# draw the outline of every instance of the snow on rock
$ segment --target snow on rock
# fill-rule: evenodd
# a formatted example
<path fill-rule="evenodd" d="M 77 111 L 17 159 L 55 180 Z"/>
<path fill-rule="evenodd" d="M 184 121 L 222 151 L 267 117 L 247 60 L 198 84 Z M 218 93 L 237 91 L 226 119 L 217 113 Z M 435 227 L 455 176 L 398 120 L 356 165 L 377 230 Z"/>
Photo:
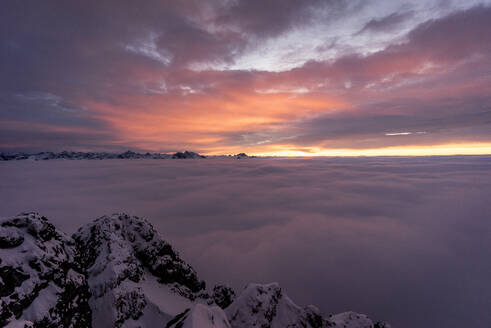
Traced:
<path fill-rule="evenodd" d="M 83 152 L 64 151 L 60 152 L 50 152 L 28 153 L 0 153 L 0 161 L 23 160 L 89 160 L 118 159 L 168 159 L 172 158 L 172 155 L 163 153 L 139 153 L 131 151 L 127 151 L 122 153 L 92 152 Z"/>
<path fill-rule="evenodd" d="M 16 320 L 8 323 L 5 327 L 6 328 L 33 328 L 33 322 L 24 320 Z"/>
<path fill-rule="evenodd" d="M 373 323 L 366 315 L 360 314 L 350 311 L 334 315 L 333 315 L 328 319 L 337 326 L 348 328 L 370 328 L 375 327 Z"/>
<path fill-rule="evenodd" d="M 74 252 L 72 240 L 60 232 L 45 218 L 36 213 L 24 213 L 15 217 L 0 219 L 0 326 L 17 327 L 21 321 L 25 323 L 20 326 L 47 327 L 86 327 L 90 322 L 91 311 L 88 305 L 88 287 L 81 268 L 74 260 Z"/>
<path fill-rule="evenodd" d="M 231 305 L 225 309 L 227 315 L 232 328 L 260 327 L 277 328 L 320 328 L 329 327 L 352 328 L 391 328 L 387 323 L 374 323 L 365 315 L 352 312 L 347 312 L 331 316 L 327 319 L 323 317 L 315 306 L 310 305 L 302 308 L 297 305 L 285 294 L 277 283 L 263 284 L 249 284 Z"/>
<path fill-rule="evenodd" d="M 242 159 L 249 158 L 249 156 L 247 154 L 243 153 L 238 153 L 240 154 L 236 154 L 235 157 L 238 159 Z"/>
<path fill-rule="evenodd" d="M 315 306 L 299 307 L 287 296 L 277 283 L 265 284 L 249 284 L 237 298 L 229 286 L 215 285 L 211 297 L 205 289 L 205 282 L 199 279 L 193 268 L 182 260 L 172 246 L 161 238 L 151 224 L 144 219 L 123 214 L 102 217 L 80 228 L 71 238 L 58 231 L 47 219 L 36 213 L 24 213 L 15 217 L 0 219 L 0 327 L 96 328 L 103 327 L 134 328 L 160 327 L 177 328 L 323 328 L 327 327 L 358 328 L 391 328 L 387 323 L 373 323 L 367 316 L 351 312 L 347 312 L 323 318 Z"/>
<path fill-rule="evenodd" d="M 166 326 L 169 328 L 231 328 L 226 315 L 224 311 L 220 307 L 216 306 L 210 306 L 200 303 L 196 303 L 189 311 L 189 309 L 177 316 Z"/>
<path fill-rule="evenodd" d="M 295 304 L 282 290 L 277 283 L 265 284 L 267 285 L 255 284 L 249 284 L 245 289 L 230 306 L 225 309 L 225 311 L 233 328 L 260 327 L 280 328 L 281 327 L 309 327 L 314 328 L 326 326 L 326 322 L 314 307 L 308 307 L 303 309 Z"/>
<path fill-rule="evenodd" d="M 144 325 L 147 317 L 159 318 L 160 322 L 167 322 L 176 314 L 183 311 L 191 302 L 204 295 L 205 283 L 198 279 L 196 272 L 182 260 L 169 244 L 160 238 L 151 224 L 143 219 L 122 214 L 116 214 L 100 218 L 79 229 L 74 236 L 80 254 L 79 261 L 87 270 L 87 278 L 92 295 L 90 302 L 93 312 L 93 326 L 102 326 L 123 327 L 127 321 L 136 321 L 140 327 L 153 327 Z M 162 288 L 156 287 L 160 284 L 166 285 Z"/>

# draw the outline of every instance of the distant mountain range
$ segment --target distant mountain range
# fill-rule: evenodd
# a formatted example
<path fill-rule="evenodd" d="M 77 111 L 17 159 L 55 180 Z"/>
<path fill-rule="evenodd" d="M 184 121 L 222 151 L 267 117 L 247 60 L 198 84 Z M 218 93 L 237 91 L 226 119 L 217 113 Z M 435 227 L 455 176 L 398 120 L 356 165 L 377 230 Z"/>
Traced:
<path fill-rule="evenodd" d="M 28 159 L 35 160 L 52 160 L 57 159 L 80 160 L 91 160 L 114 159 L 189 159 L 206 158 L 206 156 L 191 151 L 177 152 L 173 154 L 161 153 L 139 153 L 131 151 L 127 151 L 122 153 L 94 152 L 83 152 L 63 151 L 61 152 L 49 152 L 27 153 L 0 153 L 0 161 L 19 160 L 24 160 Z M 244 153 L 241 153 L 236 155 L 222 156 L 215 156 L 218 157 L 231 157 L 239 159 L 248 158 L 249 156 Z"/>
<path fill-rule="evenodd" d="M 172 246 L 161 238 L 151 224 L 143 218 L 121 214 L 102 217 L 82 227 L 71 238 L 59 230 L 46 218 L 31 212 L 8 218 L 0 219 L 0 327 L 69 327 L 73 328 L 126 327 L 209 328 L 325 328 L 329 327 L 350 328 L 389 328 L 388 323 L 374 323 L 365 315 L 349 312 L 324 317 L 315 306 L 300 307 L 291 300 L 277 283 L 265 284 L 250 284 L 236 297 L 235 291 L 227 286 L 217 285 L 212 289 L 207 289 L 205 281 L 199 279 L 195 270 L 181 259 Z"/>

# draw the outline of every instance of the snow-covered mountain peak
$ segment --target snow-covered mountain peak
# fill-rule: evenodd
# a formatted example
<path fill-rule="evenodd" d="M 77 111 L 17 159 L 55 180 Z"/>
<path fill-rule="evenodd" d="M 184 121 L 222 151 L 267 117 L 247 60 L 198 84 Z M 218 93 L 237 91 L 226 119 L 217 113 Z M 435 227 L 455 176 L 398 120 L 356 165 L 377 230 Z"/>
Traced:
<path fill-rule="evenodd" d="M 157 303 L 162 299 L 168 298 L 174 294 L 176 299 L 184 298 L 191 302 L 200 297 L 205 288 L 204 281 L 199 280 L 194 269 L 183 261 L 169 243 L 163 240 L 149 222 L 142 218 L 121 214 L 114 214 L 110 216 L 104 216 L 80 228 L 73 236 L 77 246 L 79 255 L 79 261 L 86 268 L 90 289 L 92 293 L 91 306 L 95 309 L 93 316 L 95 321 L 110 320 L 107 324 L 122 326 L 127 321 L 158 317 L 162 320 L 168 320 L 186 308 L 179 308 L 177 313 L 173 311 L 160 310 Z M 149 288 L 149 294 L 159 290 L 163 295 L 158 296 L 151 300 L 142 286 L 148 286 L 149 282 L 154 283 L 154 288 Z M 115 305 L 109 312 L 102 306 L 109 303 Z"/>
<path fill-rule="evenodd" d="M 311 306 L 304 309 L 295 304 L 282 290 L 278 283 L 263 284 L 249 284 L 235 301 L 225 310 L 229 318 L 232 327 L 240 328 L 251 327 L 269 327 L 273 328 L 288 327 L 310 327 L 312 328 L 323 327 L 327 324 L 315 307 Z"/>
<path fill-rule="evenodd" d="M 97 275 L 103 272 L 108 268 L 120 279 L 127 278 L 135 282 L 139 281 L 145 269 L 156 277 L 162 283 L 176 285 L 186 297 L 192 299 L 205 288 L 205 282 L 198 279 L 196 272 L 192 267 L 184 262 L 170 244 L 163 240 L 149 222 L 145 219 L 124 214 L 114 214 L 110 216 L 104 216 L 82 227 L 73 236 L 80 250 L 81 256 L 80 260 L 87 269 L 89 275 Z"/>
<path fill-rule="evenodd" d="M 237 298 L 231 287 L 216 285 L 211 294 L 205 290 L 205 283 L 199 279 L 193 268 L 182 260 L 170 244 L 164 241 L 150 223 L 144 219 L 124 214 L 116 214 L 101 217 L 82 227 L 71 237 L 60 232 L 45 218 L 36 213 L 24 213 L 14 217 L 0 219 L 0 327 L 61 327 L 80 328 L 118 327 L 217 328 L 247 328 L 251 327 L 274 328 L 316 328 L 333 327 L 356 328 L 382 328 L 390 326 L 380 323 L 374 324 L 366 316 L 352 312 L 343 313 L 324 318 L 314 306 L 300 307 L 291 300 L 277 283 L 265 284 L 249 284 Z"/>

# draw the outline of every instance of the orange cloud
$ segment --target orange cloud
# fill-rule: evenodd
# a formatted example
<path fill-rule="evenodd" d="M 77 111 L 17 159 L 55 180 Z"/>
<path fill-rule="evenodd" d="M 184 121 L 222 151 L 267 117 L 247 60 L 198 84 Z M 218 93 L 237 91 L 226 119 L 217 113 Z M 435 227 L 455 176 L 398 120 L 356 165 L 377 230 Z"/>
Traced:
<path fill-rule="evenodd" d="M 263 94 L 252 91 L 239 90 L 218 97 L 199 93 L 193 94 L 168 96 L 164 95 L 143 95 L 126 99 L 129 105 L 125 106 L 102 103 L 87 102 L 86 106 L 95 109 L 94 114 L 98 119 L 102 119 L 109 123 L 114 129 L 120 133 L 119 138 L 128 142 L 142 147 L 152 145 L 149 149 L 154 149 L 159 144 L 182 144 L 201 148 L 205 143 L 209 149 L 220 144 L 220 135 L 224 133 L 244 130 L 251 131 L 267 128 L 312 114 L 318 113 L 340 108 L 350 108 L 349 103 L 342 99 L 321 94 L 295 94 L 285 93 Z M 138 104 L 135 108 L 132 104 Z"/>

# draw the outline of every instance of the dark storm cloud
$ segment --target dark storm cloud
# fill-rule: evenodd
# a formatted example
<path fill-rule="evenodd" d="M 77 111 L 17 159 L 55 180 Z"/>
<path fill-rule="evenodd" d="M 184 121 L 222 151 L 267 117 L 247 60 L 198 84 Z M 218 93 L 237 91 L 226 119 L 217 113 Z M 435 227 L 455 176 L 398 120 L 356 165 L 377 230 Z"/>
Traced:
<path fill-rule="evenodd" d="M 24 88 L 34 84 L 30 89 L 48 88 L 78 87 L 87 88 L 86 82 L 96 82 L 98 87 L 103 87 L 105 83 L 119 83 L 116 77 L 129 76 L 132 70 L 141 66 L 149 68 L 157 68 L 159 64 L 143 56 L 137 56 L 124 50 L 124 46 L 141 37 L 145 37 L 148 30 L 164 27 L 167 24 L 177 24 L 171 10 L 171 6 L 167 7 L 164 2 L 159 6 L 152 6 L 150 2 L 143 5 L 131 1 L 119 2 L 117 6 L 107 1 L 89 1 L 82 3 L 76 3 L 61 1 L 31 2 L 21 1 L 11 1 L 4 4 L 2 23 L 2 69 L 7 72 L 14 82 L 19 81 L 18 87 Z M 15 87 L 18 83 L 10 83 L 11 87 Z M 7 82 L 7 78 L 2 78 L 2 82 Z"/>
<path fill-rule="evenodd" d="M 1 81 L 3 90 L 16 88 L 26 88 L 38 90 L 41 83 L 43 88 L 55 88 L 67 83 L 86 88 L 85 81 L 96 82 L 98 87 L 103 87 L 105 83 L 118 84 L 118 78 L 125 77 L 130 78 L 141 69 L 166 71 L 152 56 L 145 57 L 143 51 L 137 56 L 132 51 L 124 51 L 130 46 L 144 48 L 169 56 L 177 66 L 195 61 L 227 61 L 247 43 L 247 33 L 255 31 L 262 33 L 273 29 L 277 34 L 290 27 L 296 16 L 310 8 L 313 4 L 294 1 L 286 4 L 273 1 L 259 2 L 235 2 L 231 5 L 213 6 L 198 2 L 160 1 L 148 1 L 141 3 L 130 1 L 87 1 L 80 3 L 53 0 L 41 2 L 23 1 L 8 1 L 2 4 L 2 14 L 0 34 L 2 51 L 0 62 L 3 74 Z M 225 30 L 212 33 L 205 28 L 218 22 L 224 14 L 231 18 L 237 16 L 236 21 L 251 22 L 252 26 L 259 25 L 257 29 L 246 24 L 238 31 L 228 30 L 229 23 L 223 23 Z M 201 18 L 205 10 L 211 11 L 211 18 Z"/>
<path fill-rule="evenodd" d="M 346 10 L 349 6 L 347 1 L 339 0 L 310 0 L 304 1 L 286 0 L 268 0 L 264 1 L 231 1 L 231 5 L 221 14 L 217 18 L 217 23 L 229 26 L 237 26 L 239 29 L 256 37 L 273 36 L 277 35 L 291 28 L 311 22 L 319 12 L 327 11 L 323 14 L 338 13 L 341 11 Z"/>

